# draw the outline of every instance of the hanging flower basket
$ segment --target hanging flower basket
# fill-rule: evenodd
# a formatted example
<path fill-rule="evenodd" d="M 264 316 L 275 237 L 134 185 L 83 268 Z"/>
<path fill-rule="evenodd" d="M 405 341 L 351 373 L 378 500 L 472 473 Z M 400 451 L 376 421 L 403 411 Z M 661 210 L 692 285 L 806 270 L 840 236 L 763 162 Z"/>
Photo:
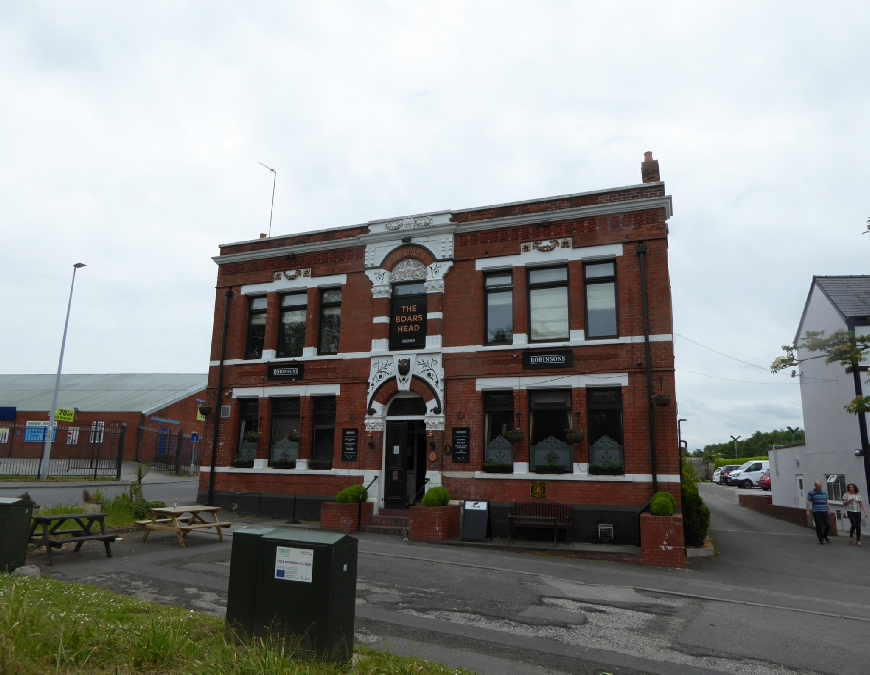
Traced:
<path fill-rule="evenodd" d="M 299 442 L 301 438 L 300 433 L 295 430 L 287 432 L 287 440 L 291 442 Z"/>
<path fill-rule="evenodd" d="M 585 436 L 585 432 L 581 429 L 565 429 L 565 439 L 568 444 L 579 444 L 584 440 Z"/>
<path fill-rule="evenodd" d="M 244 435 L 244 440 L 250 442 L 256 442 L 260 440 L 261 434 L 260 432 L 246 432 Z"/>
<path fill-rule="evenodd" d="M 671 400 L 671 396 L 667 394 L 661 393 L 652 395 L 653 402 L 656 406 L 663 407 L 670 405 Z"/>
<path fill-rule="evenodd" d="M 207 405 L 200 405 L 198 408 L 199 414 L 206 417 L 209 416 L 212 412 L 212 407 Z"/>
<path fill-rule="evenodd" d="M 513 444 L 521 442 L 524 438 L 523 432 L 519 429 L 513 429 L 503 433 L 503 437 L 508 441 Z"/>

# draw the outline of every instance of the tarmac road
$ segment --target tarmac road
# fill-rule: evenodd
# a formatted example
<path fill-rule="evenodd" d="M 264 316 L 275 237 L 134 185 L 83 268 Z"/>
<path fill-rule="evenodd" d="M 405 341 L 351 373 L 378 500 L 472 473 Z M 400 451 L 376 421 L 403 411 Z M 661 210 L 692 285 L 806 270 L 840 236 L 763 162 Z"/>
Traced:
<path fill-rule="evenodd" d="M 849 547 L 842 536 L 829 545 L 819 546 L 812 531 L 738 507 L 735 489 L 704 484 L 701 488 L 713 514 L 713 537 L 722 555 L 690 562 L 686 571 L 448 546 L 410 544 L 394 537 L 360 534 L 360 557 L 355 638 L 360 642 L 488 674 L 561 673 L 661 674 L 750 673 L 761 675 L 863 672 L 870 626 L 870 583 L 862 577 L 870 548 Z M 96 584 L 146 599 L 223 616 L 228 578 L 230 545 L 200 532 L 189 536 L 187 549 L 180 549 L 171 534 L 154 533 L 144 545 L 134 534 L 115 544 L 115 559 L 106 559 L 100 546 L 85 547 L 79 555 L 66 550 L 55 554 L 56 566 L 43 569 L 56 577 Z M 45 554 L 34 553 L 31 560 L 41 563 Z"/>

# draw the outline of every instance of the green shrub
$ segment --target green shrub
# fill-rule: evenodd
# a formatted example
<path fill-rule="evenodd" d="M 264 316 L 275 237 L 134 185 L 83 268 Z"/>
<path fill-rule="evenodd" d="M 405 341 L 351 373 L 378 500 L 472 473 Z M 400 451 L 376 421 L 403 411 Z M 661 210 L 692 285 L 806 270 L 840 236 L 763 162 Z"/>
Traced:
<path fill-rule="evenodd" d="M 421 502 L 422 506 L 431 507 L 438 507 L 447 505 L 451 499 L 449 493 L 445 488 L 438 486 L 439 487 L 434 487 L 427 491 Z"/>
<path fill-rule="evenodd" d="M 138 520 L 148 519 L 152 517 L 150 510 L 152 508 L 161 508 L 167 505 L 161 501 L 140 501 L 138 502 L 131 502 L 131 506 L 134 518 Z"/>
<path fill-rule="evenodd" d="M 690 545 L 702 545 L 707 535 L 710 525 L 710 512 L 696 487 L 687 489 L 685 484 L 682 491 L 682 511 L 685 542 Z"/>
<path fill-rule="evenodd" d="M 651 511 L 653 515 L 662 516 L 671 516 L 675 512 L 677 504 L 674 496 L 667 492 L 658 492 L 653 497 L 651 504 Z"/>
<path fill-rule="evenodd" d="M 361 485 L 354 485 L 340 491 L 337 496 L 336 501 L 343 504 L 363 502 L 368 499 L 368 494 L 366 489 Z"/>

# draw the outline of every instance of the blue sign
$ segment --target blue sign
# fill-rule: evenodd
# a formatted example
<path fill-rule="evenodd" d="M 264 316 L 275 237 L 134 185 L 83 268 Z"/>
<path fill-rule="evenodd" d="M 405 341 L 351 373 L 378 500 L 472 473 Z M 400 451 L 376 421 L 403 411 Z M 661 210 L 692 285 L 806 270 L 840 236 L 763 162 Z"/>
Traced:
<path fill-rule="evenodd" d="M 47 426 L 27 426 L 25 429 L 25 435 L 24 442 L 45 442 L 46 438 L 46 432 Z M 56 442 L 57 431 L 57 427 L 55 427 L 52 437 L 52 442 Z"/>
<path fill-rule="evenodd" d="M 192 443 L 196 443 L 200 441 L 201 439 L 200 434 L 197 432 L 193 432 L 191 435 L 190 439 Z"/>
<path fill-rule="evenodd" d="M 10 421 L 14 422 L 16 419 L 17 407 L 0 407 L 0 421 Z"/>

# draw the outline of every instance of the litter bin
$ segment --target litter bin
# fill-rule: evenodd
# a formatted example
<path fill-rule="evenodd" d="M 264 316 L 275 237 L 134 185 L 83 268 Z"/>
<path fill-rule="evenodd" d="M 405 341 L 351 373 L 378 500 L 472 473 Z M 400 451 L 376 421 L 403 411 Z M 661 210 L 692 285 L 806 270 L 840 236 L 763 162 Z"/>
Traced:
<path fill-rule="evenodd" d="M 226 621 L 244 636 L 279 636 L 300 640 L 302 649 L 309 655 L 328 662 L 345 663 L 351 659 L 353 649 L 358 543 L 355 538 L 336 533 L 280 528 L 264 531 L 266 528 L 244 528 L 234 533 Z"/>
<path fill-rule="evenodd" d="M 28 500 L 17 498 L 0 498 L 0 567 L 2 571 L 11 572 L 15 569 L 24 565 L 30 536 L 30 529 L 33 503 Z"/>

